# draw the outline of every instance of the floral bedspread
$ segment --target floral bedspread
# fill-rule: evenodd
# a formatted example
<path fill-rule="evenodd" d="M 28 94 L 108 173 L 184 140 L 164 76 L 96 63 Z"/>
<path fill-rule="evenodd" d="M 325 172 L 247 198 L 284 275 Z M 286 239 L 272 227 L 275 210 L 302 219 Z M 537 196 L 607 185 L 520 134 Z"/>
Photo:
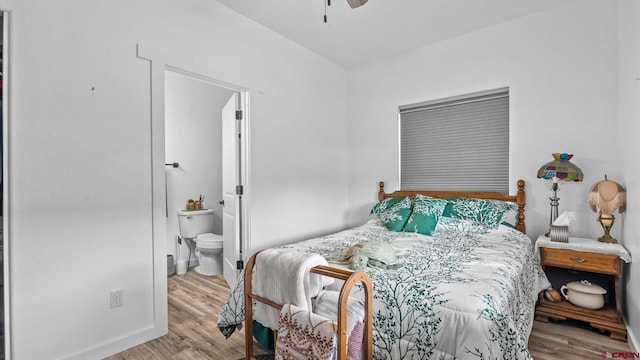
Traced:
<path fill-rule="evenodd" d="M 333 266 L 349 266 L 342 261 L 345 249 L 360 241 L 376 239 L 392 244 L 403 266 L 396 270 L 383 270 L 369 266 L 365 270 L 372 280 L 374 291 L 373 319 L 374 323 L 373 340 L 374 359 L 531 359 L 527 345 L 534 317 L 534 306 L 538 293 L 549 285 L 536 257 L 530 238 L 516 230 L 503 226 L 484 234 L 465 232 L 449 232 L 435 236 L 389 231 L 378 220 L 371 220 L 364 225 L 337 233 L 285 246 L 322 255 Z M 220 313 L 218 327 L 228 337 L 244 320 L 242 276 L 238 276 L 239 281 Z"/>

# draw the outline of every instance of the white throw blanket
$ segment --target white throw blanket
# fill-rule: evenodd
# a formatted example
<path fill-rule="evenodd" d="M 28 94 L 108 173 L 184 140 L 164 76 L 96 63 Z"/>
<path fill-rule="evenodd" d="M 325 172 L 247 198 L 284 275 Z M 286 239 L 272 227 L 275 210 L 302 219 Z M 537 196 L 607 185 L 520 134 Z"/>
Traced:
<path fill-rule="evenodd" d="M 362 358 L 361 353 L 363 342 L 363 337 L 364 323 L 366 315 L 364 301 L 352 297 L 348 297 L 346 306 L 347 318 L 346 328 L 347 340 L 347 360 L 358 360 Z M 340 292 L 336 291 L 323 291 L 317 298 L 315 304 L 314 313 L 318 315 L 329 319 L 337 323 L 338 319 L 338 309 Z"/>
<path fill-rule="evenodd" d="M 337 322 L 339 298 L 340 293 L 337 291 L 324 291 L 316 298 L 314 313 Z M 365 319 L 365 309 L 363 301 L 350 296 L 347 301 L 346 312 L 347 310 L 347 316 L 346 333 L 350 334 L 357 323 L 362 323 Z"/>
<path fill-rule="evenodd" d="M 256 273 L 253 279 L 253 289 L 254 293 L 281 304 L 295 304 L 299 309 L 312 311 L 311 297 L 316 295 L 322 290 L 323 286 L 331 284 L 335 279 L 315 274 L 311 274 L 309 270 L 313 267 L 319 265 L 329 265 L 321 255 L 299 251 L 289 248 L 276 248 L 261 251 L 256 258 L 255 269 Z M 254 319 L 263 325 L 274 330 L 278 329 L 280 310 L 258 301 L 255 307 Z"/>

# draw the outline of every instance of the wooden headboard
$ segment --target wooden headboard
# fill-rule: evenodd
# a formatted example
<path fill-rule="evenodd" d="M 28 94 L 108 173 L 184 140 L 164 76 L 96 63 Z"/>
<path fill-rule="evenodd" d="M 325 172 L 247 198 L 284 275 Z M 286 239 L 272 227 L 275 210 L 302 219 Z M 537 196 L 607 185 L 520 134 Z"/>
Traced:
<path fill-rule="evenodd" d="M 492 199 L 516 203 L 518 208 L 515 227 L 523 233 L 526 233 L 525 218 L 525 209 L 526 199 L 524 189 L 524 180 L 518 180 L 517 184 L 518 190 L 516 195 L 509 195 L 497 192 L 475 191 L 432 191 L 410 190 L 398 190 L 391 193 L 385 193 L 384 188 L 384 182 L 380 181 L 379 185 L 378 200 L 383 200 L 389 197 L 397 197 L 414 196 L 417 194 L 438 198 L 461 197 L 467 197 L 485 199 Z"/>

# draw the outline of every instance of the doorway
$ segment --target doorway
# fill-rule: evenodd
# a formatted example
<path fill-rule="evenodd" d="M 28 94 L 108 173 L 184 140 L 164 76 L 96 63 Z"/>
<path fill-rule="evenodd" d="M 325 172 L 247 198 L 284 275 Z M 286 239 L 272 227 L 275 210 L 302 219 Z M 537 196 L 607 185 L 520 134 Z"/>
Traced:
<path fill-rule="evenodd" d="M 151 140 L 152 216 L 152 240 L 154 305 L 154 331 L 161 335 L 168 329 L 167 280 L 168 273 L 167 254 L 168 235 L 167 228 L 167 215 L 171 216 L 167 209 L 166 163 L 179 161 L 165 158 L 166 139 L 165 116 L 165 78 L 167 71 L 176 73 L 230 90 L 237 95 L 235 109 L 240 115 L 234 125 L 237 135 L 234 149 L 237 153 L 233 166 L 236 170 L 232 175 L 235 180 L 234 202 L 231 206 L 225 202 L 225 211 L 230 209 L 234 216 L 233 221 L 223 221 L 223 236 L 230 238 L 222 240 L 231 244 L 236 251 L 223 250 L 230 264 L 241 265 L 244 259 L 243 251 L 247 248 L 249 220 L 248 216 L 249 202 L 249 154 L 248 150 L 250 113 L 250 91 L 246 88 L 227 81 L 228 74 L 217 69 L 194 62 L 193 59 L 177 56 L 138 44 L 136 56 L 150 63 L 151 115 Z M 240 270 L 235 265 L 227 278 L 225 270 L 225 279 L 233 284 Z M 225 223 L 230 226 L 229 230 L 225 227 Z"/>
<path fill-rule="evenodd" d="M 236 142 L 234 132 L 222 131 L 231 127 L 235 128 L 236 92 L 208 81 L 166 69 L 165 74 L 165 139 L 167 219 L 167 253 L 175 258 L 177 275 L 181 275 L 200 262 L 195 252 L 196 248 L 194 241 L 181 238 L 177 214 L 189 208 L 189 203 L 198 202 L 198 207 L 214 211 L 209 215 L 212 219 L 211 232 L 225 237 L 225 232 L 234 230 L 231 224 L 224 224 L 226 208 L 233 205 L 233 199 L 228 200 L 222 192 L 230 187 L 223 181 L 231 179 L 235 188 L 235 147 L 230 150 L 222 145 Z M 223 273 L 222 256 L 213 256 L 211 271 L 215 273 Z M 229 278 L 227 271 L 224 277 Z M 230 110 L 226 103 L 230 103 Z M 233 241 L 226 236 L 229 242 Z"/>

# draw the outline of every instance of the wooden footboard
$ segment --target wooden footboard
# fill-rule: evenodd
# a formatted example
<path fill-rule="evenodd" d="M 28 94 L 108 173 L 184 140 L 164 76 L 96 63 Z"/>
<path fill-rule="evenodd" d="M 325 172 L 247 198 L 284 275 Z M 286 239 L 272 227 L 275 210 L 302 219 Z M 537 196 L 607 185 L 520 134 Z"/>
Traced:
<path fill-rule="evenodd" d="M 524 180 L 518 180 L 517 185 L 518 190 L 516 195 L 510 195 L 497 192 L 473 191 L 438 191 L 416 190 L 398 190 L 391 193 L 386 193 L 384 189 L 384 182 L 380 180 L 379 185 L 378 200 L 383 200 L 389 197 L 397 197 L 414 196 L 417 194 L 438 198 L 462 197 L 466 197 L 484 199 L 492 199 L 516 203 L 518 210 L 515 227 L 523 233 L 526 233 L 525 218 L 525 210 L 526 198 L 524 188 L 525 184 Z"/>

